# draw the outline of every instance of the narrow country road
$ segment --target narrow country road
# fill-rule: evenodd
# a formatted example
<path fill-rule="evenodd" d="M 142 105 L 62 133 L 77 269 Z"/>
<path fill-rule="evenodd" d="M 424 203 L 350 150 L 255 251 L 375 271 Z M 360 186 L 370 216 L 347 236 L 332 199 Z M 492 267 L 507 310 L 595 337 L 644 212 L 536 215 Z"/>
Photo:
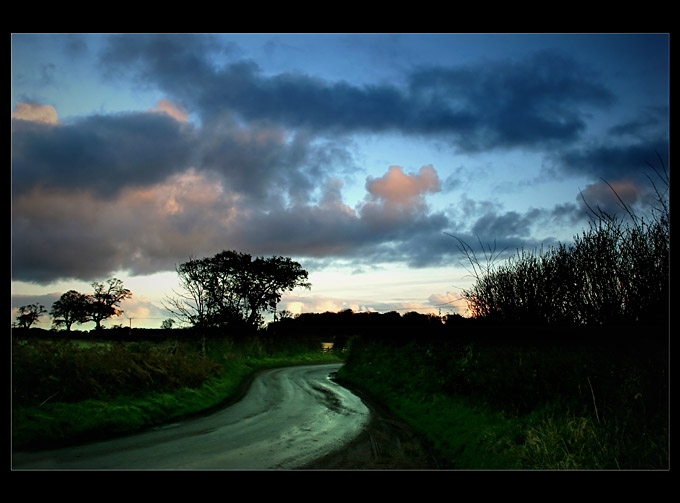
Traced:
<path fill-rule="evenodd" d="M 302 467 L 342 447 L 357 437 L 369 423 L 371 414 L 360 398 L 334 382 L 330 377 L 342 364 L 329 364 L 289 367 L 262 372 L 254 379 L 246 395 L 238 402 L 211 415 L 164 426 L 142 433 L 106 441 L 49 451 L 13 453 L 13 469 L 64 470 L 147 470 L 292 469 Z"/>

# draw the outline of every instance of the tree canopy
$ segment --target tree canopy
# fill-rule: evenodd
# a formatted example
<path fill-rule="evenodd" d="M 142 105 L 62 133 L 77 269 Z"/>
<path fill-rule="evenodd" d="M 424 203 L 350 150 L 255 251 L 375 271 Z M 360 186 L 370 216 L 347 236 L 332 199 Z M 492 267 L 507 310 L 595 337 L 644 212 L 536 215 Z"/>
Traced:
<path fill-rule="evenodd" d="M 17 322 L 19 326 L 25 328 L 29 328 L 34 323 L 38 321 L 39 317 L 43 314 L 47 312 L 44 307 L 40 304 L 29 304 L 31 305 L 21 306 L 19 309 L 20 314 L 17 317 Z"/>
<path fill-rule="evenodd" d="M 90 320 L 87 312 L 88 304 L 88 296 L 74 290 L 70 290 L 60 296 L 58 300 L 53 303 L 50 313 L 53 319 L 53 324 L 55 327 L 64 326 L 68 332 L 74 323 L 84 323 Z"/>
<path fill-rule="evenodd" d="M 102 282 L 93 282 L 92 286 L 94 290 L 93 294 L 83 294 L 74 290 L 69 290 L 53 303 L 50 313 L 53 319 L 52 323 L 56 327 L 65 326 L 68 332 L 75 323 L 81 324 L 94 321 L 96 330 L 102 329 L 101 322 L 113 316 L 119 316 L 124 313 L 119 307 L 120 302 L 133 296 L 129 289 L 123 288 L 123 282 L 115 277 Z"/>
<path fill-rule="evenodd" d="M 248 254 L 226 249 L 212 257 L 198 259 L 192 258 L 176 267 L 180 280 L 180 292 L 175 292 L 176 297 L 166 298 L 165 307 L 181 320 L 194 326 L 205 327 L 218 327 L 233 324 L 244 324 L 254 327 L 262 325 L 264 312 L 276 312 L 276 307 L 283 293 L 298 287 L 309 288 L 308 273 L 300 264 L 287 257 L 276 256 L 268 257 L 252 257 Z"/>

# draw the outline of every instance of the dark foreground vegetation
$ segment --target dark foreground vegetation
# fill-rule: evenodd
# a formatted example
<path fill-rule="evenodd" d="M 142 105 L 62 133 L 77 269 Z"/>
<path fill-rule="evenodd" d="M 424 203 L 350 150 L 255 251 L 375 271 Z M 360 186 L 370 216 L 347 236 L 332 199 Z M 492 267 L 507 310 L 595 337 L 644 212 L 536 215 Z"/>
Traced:
<path fill-rule="evenodd" d="M 442 468 L 463 469 L 667 469 L 669 461 L 669 405 L 667 338 L 662 327 L 605 327 L 563 330 L 542 326 L 497 325 L 476 320 L 457 320 L 433 332 L 430 327 L 410 337 L 360 336 L 353 340 L 351 352 L 339 375 L 342 380 L 365 391 L 382 402 L 424 436 L 439 456 Z"/>
<path fill-rule="evenodd" d="M 143 329 L 112 329 L 88 332 L 61 332 L 14 329 L 12 343 L 12 449 L 49 448 L 130 433 L 208 411 L 237 398 L 252 375 L 262 369 L 289 365 L 340 361 L 341 355 L 332 351 L 323 351 L 320 339 L 274 339 L 265 332 L 236 335 L 215 331 Z"/>
<path fill-rule="evenodd" d="M 444 469 L 667 469 L 669 461 L 668 339 L 665 325 L 564 328 L 501 323 L 455 316 L 441 318 L 410 313 L 344 313 L 308 314 L 270 324 L 269 328 L 241 337 L 194 333 L 189 330 L 110 330 L 69 334 L 81 337 L 60 339 L 55 333 L 31 329 L 31 337 L 16 330 L 13 347 L 13 448 L 44 448 L 124 434 L 210 410 L 235 398 L 253 373 L 264 368 L 294 364 L 346 360 L 337 378 L 349 386 L 367 393 L 410 424 L 429 444 Z M 334 342 L 333 351 L 323 351 L 322 342 Z"/>

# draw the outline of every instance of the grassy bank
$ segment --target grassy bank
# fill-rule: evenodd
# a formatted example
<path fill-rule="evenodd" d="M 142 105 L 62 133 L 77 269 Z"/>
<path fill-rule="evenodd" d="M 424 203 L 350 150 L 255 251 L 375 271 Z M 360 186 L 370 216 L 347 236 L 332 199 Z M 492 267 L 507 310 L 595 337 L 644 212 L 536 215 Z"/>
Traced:
<path fill-rule="evenodd" d="M 574 342 L 506 341 L 478 336 L 429 338 L 421 336 L 398 340 L 364 338 L 354 342 L 346 363 L 338 377 L 360 389 L 387 406 L 427 440 L 438 455 L 443 469 L 523 469 L 542 470 L 577 469 L 668 469 L 668 388 L 664 347 L 630 342 L 594 344 L 590 339 Z"/>
<path fill-rule="evenodd" d="M 251 376 L 261 370 L 282 366 L 340 361 L 340 355 L 320 351 L 318 344 L 307 344 L 294 341 L 274 341 L 259 337 L 240 339 L 216 337 L 205 340 L 173 340 L 127 343 L 117 342 L 73 343 L 69 341 L 15 340 L 13 346 L 13 386 L 12 441 L 14 449 L 54 447 L 130 433 L 210 410 L 238 397 Z"/>

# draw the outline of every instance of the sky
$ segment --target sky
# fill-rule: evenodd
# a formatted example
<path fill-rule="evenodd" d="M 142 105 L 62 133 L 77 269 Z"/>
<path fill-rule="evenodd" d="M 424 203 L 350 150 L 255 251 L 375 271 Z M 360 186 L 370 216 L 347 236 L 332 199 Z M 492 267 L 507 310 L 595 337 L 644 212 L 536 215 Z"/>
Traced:
<path fill-rule="evenodd" d="M 107 323 L 156 328 L 170 316 L 162 302 L 179 288 L 175 266 L 193 257 L 211 256 L 228 249 L 260 256 L 284 255 L 303 264 L 312 287 L 285 293 L 277 309 L 295 313 L 352 310 L 466 314 L 461 292 L 475 283 L 458 241 L 508 254 L 567 243 L 588 226 L 590 216 L 584 202 L 614 213 L 621 210 L 608 183 L 626 203 L 642 213 L 651 206 L 653 167 L 669 166 L 669 34 L 480 34 L 414 33 L 68 34 L 16 33 L 11 36 L 11 318 L 20 306 L 38 302 L 48 309 L 68 289 L 92 294 L 92 282 L 118 277 L 134 296 L 121 305 L 126 314 Z M 50 328 L 49 315 L 36 326 Z"/>

